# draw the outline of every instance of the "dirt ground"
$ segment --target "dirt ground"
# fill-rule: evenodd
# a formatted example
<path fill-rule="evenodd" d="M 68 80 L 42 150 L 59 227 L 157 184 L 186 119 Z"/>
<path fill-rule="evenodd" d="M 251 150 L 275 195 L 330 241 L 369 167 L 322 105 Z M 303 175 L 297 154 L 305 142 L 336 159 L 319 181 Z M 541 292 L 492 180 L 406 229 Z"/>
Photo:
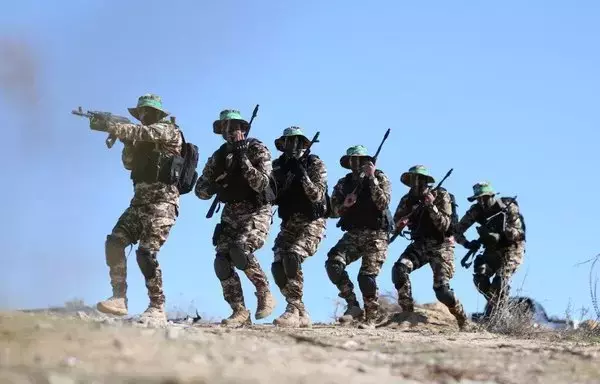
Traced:
<path fill-rule="evenodd" d="M 410 317 L 397 316 L 386 326 L 370 330 L 359 329 L 352 325 L 315 324 L 312 329 L 279 329 L 269 325 L 256 325 L 240 329 L 228 329 L 216 324 L 198 323 L 171 323 L 165 328 L 144 328 L 133 321 L 116 320 L 99 314 L 80 312 L 71 314 L 10 312 L 0 313 L 0 383 L 37 383 L 60 384 L 87 383 L 342 383 L 600 383 L 600 344 L 591 340 L 560 337 L 556 335 L 530 335 L 528 339 L 502 336 L 481 331 L 460 333 L 449 315 L 433 305 L 423 307 Z"/>

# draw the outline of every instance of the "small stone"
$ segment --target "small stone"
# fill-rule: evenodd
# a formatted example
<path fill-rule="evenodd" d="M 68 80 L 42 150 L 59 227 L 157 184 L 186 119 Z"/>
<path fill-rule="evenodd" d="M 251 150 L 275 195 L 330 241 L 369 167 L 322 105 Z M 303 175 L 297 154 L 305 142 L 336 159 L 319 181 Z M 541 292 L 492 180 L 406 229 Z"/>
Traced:
<path fill-rule="evenodd" d="M 72 357 L 68 357 L 63 361 L 63 365 L 69 367 L 73 367 L 75 366 L 77 362 L 77 358 L 70 356 Z"/>
<path fill-rule="evenodd" d="M 118 349 L 121 350 L 122 350 L 124 346 L 123 342 L 119 339 L 114 339 L 113 342 L 113 346 Z"/>
<path fill-rule="evenodd" d="M 353 349 L 357 348 L 359 344 L 356 341 L 352 340 L 347 340 L 342 346 L 345 348 L 349 349 Z"/>
<path fill-rule="evenodd" d="M 89 320 L 90 318 L 90 316 L 84 312 L 82 311 L 78 311 L 77 314 L 78 317 L 83 320 Z"/>

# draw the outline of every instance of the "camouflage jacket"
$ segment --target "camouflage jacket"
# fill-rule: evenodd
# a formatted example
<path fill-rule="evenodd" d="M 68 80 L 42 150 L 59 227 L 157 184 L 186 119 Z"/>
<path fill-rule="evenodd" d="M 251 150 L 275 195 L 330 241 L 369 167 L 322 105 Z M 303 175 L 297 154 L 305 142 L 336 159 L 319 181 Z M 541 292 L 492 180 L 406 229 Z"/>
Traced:
<path fill-rule="evenodd" d="M 367 185 L 370 190 L 372 200 L 378 208 L 382 211 L 389 209 L 389 205 L 391 201 L 391 183 L 388 177 L 381 170 L 376 170 L 374 179 L 365 177 L 364 183 L 367 183 Z M 340 218 L 344 210 L 343 204 L 346 197 L 344 194 L 343 189 L 345 177 L 341 177 L 334 187 L 331 199 L 331 218 Z"/>
<path fill-rule="evenodd" d="M 159 122 L 148 126 L 137 124 L 127 124 L 112 122 L 107 123 L 108 132 L 113 134 L 124 143 L 122 158 L 123 164 L 126 169 L 131 170 L 133 162 L 133 155 L 136 143 L 141 142 L 150 142 L 155 144 L 159 151 L 174 155 L 181 155 L 181 151 L 183 143 L 183 138 L 178 126 L 172 123 L 168 119 L 164 119 Z M 168 202 L 179 206 L 179 192 L 176 185 L 169 185 L 159 182 L 154 183 L 137 183 L 135 186 L 134 196 L 131 201 L 131 205 L 138 205 L 164 202 Z"/>

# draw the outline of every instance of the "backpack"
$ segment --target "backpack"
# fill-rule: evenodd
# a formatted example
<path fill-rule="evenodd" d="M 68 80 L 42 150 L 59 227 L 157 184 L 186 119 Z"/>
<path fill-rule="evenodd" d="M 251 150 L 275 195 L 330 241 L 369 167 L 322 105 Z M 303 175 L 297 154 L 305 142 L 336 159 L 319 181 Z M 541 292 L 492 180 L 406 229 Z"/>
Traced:
<path fill-rule="evenodd" d="M 509 197 L 505 197 L 501 199 L 503 200 L 505 204 L 507 204 L 512 201 L 512 204 L 516 205 L 519 209 L 519 217 L 522 224 L 523 234 L 523 240 L 527 239 L 526 238 L 526 226 L 525 221 L 520 209 L 518 202 L 515 198 Z"/>
<path fill-rule="evenodd" d="M 196 170 L 198 163 L 199 154 L 197 146 L 191 143 L 186 142 L 182 132 L 181 132 L 183 141 L 181 157 L 182 159 L 182 163 L 177 180 L 177 186 L 180 194 L 188 194 L 194 187 L 198 178 L 198 173 Z"/>
<path fill-rule="evenodd" d="M 459 219 L 457 211 L 457 205 L 455 197 L 452 193 L 448 192 L 445 188 L 441 187 L 438 190 L 444 191 L 448 193 L 449 196 L 451 201 L 452 211 L 451 218 L 451 222 L 448 230 L 447 233 L 449 236 L 453 235 L 457 225 L 458 225 Z"/>

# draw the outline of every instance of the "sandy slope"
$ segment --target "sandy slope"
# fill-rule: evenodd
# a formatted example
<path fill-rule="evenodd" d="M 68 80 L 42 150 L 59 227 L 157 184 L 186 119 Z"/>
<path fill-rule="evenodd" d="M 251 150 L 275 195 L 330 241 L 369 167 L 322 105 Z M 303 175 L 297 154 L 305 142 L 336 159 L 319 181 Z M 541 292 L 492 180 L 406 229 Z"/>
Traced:
<path fill-rule="evenodd" d="M 419 315 L 402 323 L 395 329 L 387 327 L 370 330 L 328 325 L 316 325 L 311 329 L 284 330 L 264 325 L 257 325 L 243 329 L 229 329 L 209 324 L 186 325 L 173 324 L 164 329 L 142 328 L 129 323 L 92 317 L 81 312 L 80 316 L 12 313 L 0 313 L 0 383 L 194 383 L 457 383 L 600 383 L 600 344 L 559 341 L 538 337 L 534 340 L 521 340 L 480 332 L 460 333 L 448 318 L 422 310 Z"/>

